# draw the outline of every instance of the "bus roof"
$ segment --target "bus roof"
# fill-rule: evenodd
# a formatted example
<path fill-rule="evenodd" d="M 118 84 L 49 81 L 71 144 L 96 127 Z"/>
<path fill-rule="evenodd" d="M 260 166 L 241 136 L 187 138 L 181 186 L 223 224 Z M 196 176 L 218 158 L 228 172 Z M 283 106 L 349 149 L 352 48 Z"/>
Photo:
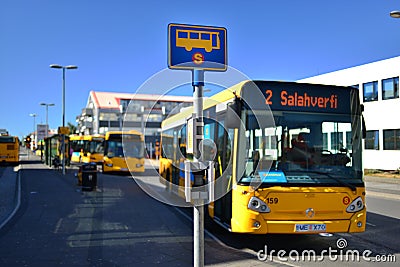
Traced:
<path fill-rule="evenodd" d="M 121 134 L 122 136 L 122 134 L 126 135 L 127 134 L 138 135 L 142 135 L 142 133 L 138 131 L 134 130 L 130 130 L 128 131 L 112 131 L 106 132 L 105 137 L 106 138 L 111 135 L 116 135 Z"/>

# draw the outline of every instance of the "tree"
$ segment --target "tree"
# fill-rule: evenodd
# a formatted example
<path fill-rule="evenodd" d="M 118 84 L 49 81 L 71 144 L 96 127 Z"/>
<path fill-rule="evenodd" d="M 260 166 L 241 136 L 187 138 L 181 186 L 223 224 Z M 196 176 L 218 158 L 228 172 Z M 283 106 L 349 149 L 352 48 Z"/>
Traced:
<path fill-rule="evenodd" d="M 70 134 L 75 134 L 77 130 L 77 127 L 73 124 L 70 122 L 68 122 L 68 126 L 70 131 Z"/>

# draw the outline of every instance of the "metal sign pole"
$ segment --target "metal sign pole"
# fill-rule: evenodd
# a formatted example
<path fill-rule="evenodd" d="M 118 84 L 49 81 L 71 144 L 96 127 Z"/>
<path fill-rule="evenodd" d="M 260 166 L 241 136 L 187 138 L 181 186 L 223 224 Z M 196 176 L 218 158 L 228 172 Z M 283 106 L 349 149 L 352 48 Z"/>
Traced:
<path fill-rule="evenodd" d="M 203 138 L 203 97 L 204 75 L 204 70 L 193 69 L 192 83 L 194 92 L 193 93 L 193 99 L 194 121 L 195 135 L 193 139 L 193 153 L 196 159 L 200 164 L 201 158 L 200 152 L 199 150 L 199 146 Z M 204 201 L 201 197 L 194 200 L 193 218 L 194 226 L 194 266 L 199 267 L 204 267 Z M 202 172 L 194 172 L 194 187 L 203 185 L 203 177 Z"/>
<path fill-rule="evenodd" d="M 62 126 L 64 129 L 65 125 L 65 67 L 63 67 L 62 70 Z M 62 133 L 62 147 L 61 151 L 62 161 L 62 174 L 64 175 L 66 174 L 65 163 L 65 133 Z"/>
<path fill-rule="evenodd" d="M 203 114 L 203 98 L 204 76 L 204 71 L 227 71 L 227 52 L 226 47 L 227 41 L 226 34 L 227 30 L 221 27 L 175 24 L 172 23 L 168 25 L 168 67 L 171 69 L 184 69 L 192 71 L 193 100 L 193 112 L 192 117 L 187 122 L 187 137 L 186 152 L 194 156 L 194 160 L 185 159 L 185 197 L 187 202 L 193 203 L 194 209 L 194 266 L 204 266 L 204 206 L 205 200 L 213 201 L 214 197 L 214 175 L 213 162 L 205 162 L 205 155 L 200 155 L 204 150 L 202 146 L 204 137 L 203 129 L 204 125 Z M 193 36 L 210 36 L 206 39 L 198 40 L 198 38 L 192 39 L 191 34 L 185 36 L 179 33 L 193 33 Z M 208 184 L 205 180 L 205 176 L 207 176 Z"/>

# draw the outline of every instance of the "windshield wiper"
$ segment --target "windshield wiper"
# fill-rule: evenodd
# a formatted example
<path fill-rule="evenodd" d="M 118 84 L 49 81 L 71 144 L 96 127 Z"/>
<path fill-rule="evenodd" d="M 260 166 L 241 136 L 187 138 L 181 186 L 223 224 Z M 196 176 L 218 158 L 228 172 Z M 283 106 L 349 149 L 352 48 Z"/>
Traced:
<path fill-rule="evenodd" d="M 349 188 L 353 191 L 355 192 L 356 190 L 356 186 L 353 185 L 344 181 L 341 179 L 335 177 L 328 173 L 319 171 L 307 171 L 307 173 L 313 173 L 327 176 L 328 177 Z"/>

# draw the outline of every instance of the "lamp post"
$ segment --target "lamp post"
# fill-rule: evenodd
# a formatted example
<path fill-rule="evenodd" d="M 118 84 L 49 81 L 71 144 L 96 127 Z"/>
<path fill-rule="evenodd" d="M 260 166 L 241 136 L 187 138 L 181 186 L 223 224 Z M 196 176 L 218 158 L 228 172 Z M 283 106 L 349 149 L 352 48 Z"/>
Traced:
<path fill-rule="evenodd" d="M 46 137 L 48 137 L 49 124 L 48 123 L 48 108 L 49 106 L 53 106 L 56 104 L 52 103 L 47 103 L 41 102 L 40 105 L 45 106 L 46 106 Z"/>
<path fill-rule="evenodd" d="M 390 14 L 391 17 L 394 18 L 400 18 L 400 11 L 396 10 L 395 11 L 391 11 Z"/>
<path fill-rule="evenodd" d="M 34 150 L 33 142 L 34 143 L 36 144 L 35 140 L 35 136 L 36 120 L 37 114 L 33 113 L 32 113 L 28 115 L 32 117 L 33 117 L 33 129 L 32 136 L 33 134 L 32 143 L 32 150 Z"/>
<path fill-rule="evenodd" d="M 65 70 L 68 69 L 77 69 L 78 67 L 74 65 L 60 66 L 62 65 L 55 64 L 51 64 L 49 68 L 62 69 L 62 126 L 64 129 L 65 125 Z M 65 136 L 66 135 L 62 134 L 62 145 L 61 149 L 62 161 L 62 174 L 65 175 Z"/>

